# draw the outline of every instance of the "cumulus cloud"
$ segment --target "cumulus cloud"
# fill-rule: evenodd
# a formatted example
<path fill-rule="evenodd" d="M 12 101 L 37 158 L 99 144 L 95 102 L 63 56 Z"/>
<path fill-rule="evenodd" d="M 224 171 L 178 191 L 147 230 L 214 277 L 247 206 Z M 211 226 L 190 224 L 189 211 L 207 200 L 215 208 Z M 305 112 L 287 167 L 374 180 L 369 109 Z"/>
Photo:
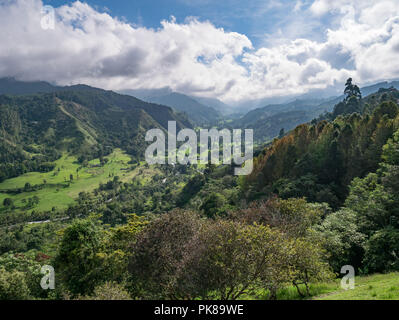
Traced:
<path fill-rule="evenodd" d="M 294 11 L 317 19 L 328 14 L 334 17 L 335 25 L 326 31 L 323 41 L 296 39 L 256 49 L 246 35 L 226 31 L 207 21 L 199 21 L 193 17 L 180 24 L 173 17 L 168 21 L 162 21 L 158 29 L 151 29 L 130 24 L 106 13 L 98 11 L 84 3 L 76 2 L 56 8 L 55 30 L 44 30 L 41 25 L 43 3 L 39 0 L 0 1 L 0 19 L 2 26 L 0 37 L 0 76 L 13 76 L 25 80 L 46 80 L 61 84 L 84 83 L 113 90 L 132 89 L 152 89 L 169 87 L 173 90 L 189 94 L 216 97 L 226 101 L 239 101 L 281 95 L 304 93 L 309 90 L 328 87 L 344 81 L 349 75 L 361 82 L 368 82 L 399 77 L 399 70 L 396 61 L 399 49 L 399 5 L 398 1 L 338 0 L 334 1 L 314 0 L 310 6 L 307 2 L 297 1 Z"/>

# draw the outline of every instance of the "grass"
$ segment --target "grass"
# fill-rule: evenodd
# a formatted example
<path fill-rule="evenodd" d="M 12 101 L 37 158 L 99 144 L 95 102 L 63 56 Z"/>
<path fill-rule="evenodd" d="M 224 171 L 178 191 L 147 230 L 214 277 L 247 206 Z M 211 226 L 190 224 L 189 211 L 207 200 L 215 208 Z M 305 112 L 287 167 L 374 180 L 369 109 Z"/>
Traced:
<path fill-rule="evenodd" d="M 42 185 L 43 189 L 18 194 L 0 193 L 0 206 L 5 198 L 10 198 L 13 200 L 15 207 L 14 211 L 46 211 L 50 210 L 54 207 L 58 209 L 65 208 L 75 200 L 81 191 L 90 192 L 99 186 L 100 183 L 105 183 L 110 180 L 115 176 L 119 176 L 120 180 L 125 182 L 130 180 L 145 169 L 139 167 L 132 169 L 128 162 L 131 160 L 129 156 L 117 148 L 113 153 L 106 157 L 108 161 L 105 165 L 96 167 L 95 166 L 100 164 L 99 159 L 91 160 L 87 168 L 81 168 L 77 162 L 75 157 L 65 154 L 55 162 L 56 166 L 54 170 L 47 173 L 31 172 L 12 179 L 9 179 L 0 184 L 0 190 L 8 190 L 20 188 L 24 188 L 25 184 L 29 183 L 33 186 L 38 185 Z M 26 204 L 22 201 L 35 196 L 39 197 L 39 203 L 34 207 L 29 209 L 25 209 Z M 144 177 L 154 173 L 145 172 Z M 70 175 L 73 175 L 73 181 L 70 181 Z"/>
<path fill-rule="evenodd" d="M 345 290 L 341 289 L 315 297 L 316 300 L 399 300 L 399 273 L 397 273 L 370 275 L 372 276 L 357 277 L 355 280 L 355 289 L 351 290 Z"/>
<path fill-rule="evenodd" d="M 384 274 L 378 274 L 367 276 L 359 276 L 355 278 L 355 289 L 351 290 L 345 290 L 341 288 L 340 279 L 326 283 L 318 283 L 310 285 L 310 297 L 301 297 L 294 286 L 288 286 L 278 291 L 277 298 L 279 300 L 301 300 L 305 299 L 312 300 L 399 300 L 399 272 L 394 273 Z M 269 300 L 268 291 L 260 288 L 255 294 L 241 296 L 241 299 L 246 300 Z M 301 286 L 301 291 L 305 292 L 304 286 Z"/>

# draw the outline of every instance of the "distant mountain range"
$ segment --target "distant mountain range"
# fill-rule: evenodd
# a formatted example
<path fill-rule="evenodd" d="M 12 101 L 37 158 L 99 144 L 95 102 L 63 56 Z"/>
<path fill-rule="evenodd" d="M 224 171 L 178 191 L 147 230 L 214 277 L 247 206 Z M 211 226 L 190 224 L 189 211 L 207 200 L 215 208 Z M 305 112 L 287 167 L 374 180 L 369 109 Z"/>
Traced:
<path fill-rule="evenodd" d="M 157 106 L 158 110 L 170 110 L 160 116 L 150 112 L 150 117 L 161 126 L 165 127 L 165 119 L 179 118 L 180 123 L 190 123 L 199 126 L 205 126 L 216 125 L 219 120 L 231 119 L 228 125 L 237 128 L 249 128 L 254 129 L 255 140 L 260 142 L 272 139 L 278 135 L 281 129 L 288 131 L 300 124 L 308 122 L 326 112 L 331 112 L 336 104 L 343 100 L 344 96 L 324 98 L 330 93 L 320 94 L 320 98 L 315 97 L 311 94 L 303 95 L 296 99 L 282 103 L 270 104 L 261 108 L 254 109 L 246 113 L 232 115 L 238 110 L 216 99 L 200 97 L 193 97 L 174 92 L 168 88 L 152 90 L 131 90 L 123 91 L 127 95 L 122 95 L 84 85 L 78 85 L 61 87 L 41 81 L 27 82 L 18 81 L 12 78 L 2 78 L 0 82 L 0 94 L 26 95 L 27 94 L 65 92 L 70 91 L 74 92 L 79 91 L 90 92 L 98 99 L 106 94 L 118 97 L 117 107 L 129 105 L 134 101 L 136 106 L 141 104 L 143 111 L 145 106 Z M 388 88 L 393 87 L 399 89 L 399 81 L 386 81 L 361 88 L 364 97 L 376 92 L 381 88 Z M 135 95 L 146 102 L 136 99 L 131 95 Z"/>
<path fill-rule="evenodd" d="M 282 129 L 286 132 L 293 129 L 299 124 L 306 123 L 316 118 L 321 114 L 325 112 L 331 112 L 336 104 L 344 99 L 344 95 L 321 99 L 312 98 L 304 99 L 298 99 L 287 103 L 279 104 L 273 104 L 250 111 L 242 117 L 233 121 L 230 125 L 234 127 L 245 128 L 249 128 L 254 130 L 254 137 L 256 141 L 261 142 L 277 137 Z M 381 89 L 387 89 L 393 87 L 399 90 L 399 81 L 383 82 L 361 88 L 362 95 L 365 97 L 377 92 Z"/>
<path fill-rule="evenodd" d="M 254 139 L 259 142 L 270 140 L 279 135 L 281 128 L 286 132 L 294 128 L 299 124 L 308 122 L 326 111 L 331 111 L 335 104 L 340 101 L 336 99 L 329 101 L 325 101 L 314 99 L 310 99 L 308 100 L 296 100 L 290 103 L 269 105 L 265 107 L 256 109 L 249 112 L 247 114 L 231 123 L 232 127 L 254 129 Z"/>
<path fill-rule="evenodd" d="M 180 112 L 184 112 L 192 123 L 202 126 L 203 125 L 216 124 L 221 117 L 221 113 L 217 111 L 213 108 L 206 105 L 202 104 L 196 100 L 188 96 L 178 93 L 173 92 L 166 95 L 146 98 L 145 100 L 149 102 L 156 103 L 164 105 L 171 107 Z"/>
<path fill-rule="evenodd" d="M 163 88 L 159 89 L 152 89 L 126 90 L 122 90 L 121 93 L 131 95 L 139 98 L 145 101 L 169 106 L 180 112 L 186 113 L 190 120 L 194 123 L 200 125 L 206 125 L 215 124 L 221 117 L 235 113 L 235 109 L 219 100 L 214 98 L 210 98 L 189 96 L 181 93 L 174 92 L 169 88 Z"/>

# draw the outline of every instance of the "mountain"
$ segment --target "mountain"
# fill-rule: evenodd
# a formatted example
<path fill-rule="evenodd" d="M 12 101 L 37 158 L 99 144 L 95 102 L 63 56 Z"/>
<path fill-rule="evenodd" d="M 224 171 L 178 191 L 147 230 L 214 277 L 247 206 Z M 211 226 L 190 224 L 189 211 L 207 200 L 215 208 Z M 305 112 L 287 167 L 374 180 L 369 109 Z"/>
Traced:
<path fill-rule="evenodd" d="M 158 128 L 167 131 L 168 121 L 176 121 L 178 130 L 192 126 L 185 117 L 175 113 L 170 107 L 145 102 L 130 96 L 82 85 L 64 87 L 51 93 L 39 93 L 32 95 L 0 95 L 0 181 L 30 171 L 41 171 L 50 169 L 49 163 L 55 160 L 65 151 L 77 155 L 82 161 L 87 160 L 107 154 L 114 148 L 121 148 L 138 160 L 142 158 L 146 149 L 145 134 L 149 129 Z M 25 83 L 14 83 L 14 93 L 16 88 L 22 93 L 21 88 L 27 87 Z M 0 88 L 4 92 L 6 88 Z"/>
<path fill-rule="evenodd" d="M 396 89 L 399 89 L 399 81 L 392 81 L 390 82 L 386 81 L 384 82 L 379 83 L 369 86 L 368 86 L 361 88 L 361 92 L 363 96 L 367 96 L 373 93 L 375 93 L 379 91 L 379 89 L 387 89 L 392 87 Z"/>
<path fill-rule="evenodd" d="M 171 107 L 178 111 L 186 113 L 188 117 L 191 121 L 197 125 L 208 125 L 216 123 L 221 116 L 221 114 L 214 109 L 208 106 L 202 104 L 190 97 L 182 94 L 173 92 L 169 94 L 161 96 L 150 97 L 146 99 L 147 101 L 164 105 Z"/>
<path fill-rule="evenodd" d="M 325 111 L 331 111 L 331 110 L 336 102 L 335 99 L 331 101 L 325 101 L 314 99 L 307 100 L 297 100 L 284 104 L 277 104 L 269 105 L 265 107 L 253 110 L 249 112 L 240 119 L 233 121 L 232 126 L 235 127 L 254 129 L 254 137 L 255 141 L 260 142 L 270 140 L 279 135 L 281 128 L 286 132 L 294 128 L 301 123 L 305 123 L 310 121 Z"/>
<path fill-rule="evenodd" d="M 153 97 L 158 97 L 167 95 L 173 92 L 173 90 L 168 87 L 163 87 L 165 88 L 155 89 L 133 89 L 116 91 L 119 93 L 133 96 L 140 99 L 144 101 L 149 101 L 146 99 Z"/>
<path fill-rule="evenodd" d="M 236 112 L 236 110 L 232 107 L 228 105 L 217 99 L 213 98 L 197 97 L 193 97 L 193 99 L 204 105 L 208 106 L 214 109 L 224 116 L 232 114 Z"/>
<path fill-rule="evenodd" d="M 298 99 L 287 103 L 279 104 L 271 104 L 264 107 L 255 109 L 249 112 L 239 119 L 234 121 L 232 125 L 237 127 L 254 129 L 254 137 L 257 142 L 261 141 L 270 140 L 278 136 L 282 128 L 286 132 L 293 129 L 299 124 L 306 123 L 316 118 L 320 120 L 325 119 L 325 112 L 332 112 L 337 105 L 344 99 L 344 94 L 338 97 L 322 98 L 318 99 L 316 98 Z M 399 89 L 399 81 L 384 82 L 361 88 L 362 96 L 370 99 L 364 99 L 364 103 L 371 103 L 371 95 L 385 89 L 393 87 Z M 303 94 L 302 98 L 306 97 Z"/>
<path fill-rule="evenodd" d="M 0 94 L 6 94 L 19 95 L 39 93 L 47 93 L 56 91 L 61 89 L 61 87 L 54 86 L 47 82 L 41 81 L 33 81 L 29 82 L 19 81 L 13 78 L 0 78 Z"/>

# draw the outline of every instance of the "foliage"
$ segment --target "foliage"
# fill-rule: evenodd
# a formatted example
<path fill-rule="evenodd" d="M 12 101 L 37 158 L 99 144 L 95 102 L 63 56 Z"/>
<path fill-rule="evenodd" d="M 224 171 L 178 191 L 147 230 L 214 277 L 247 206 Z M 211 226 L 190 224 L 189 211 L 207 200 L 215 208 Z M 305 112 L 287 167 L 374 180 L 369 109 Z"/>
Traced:
<path fill-rule="evenodd" d="M 186 246 L 193 237 L 198 233 L 201 224 L 201 220 L 198 215 L 192 212 L 179 210 L 167 213 L 152 221 L 142 232 L 136 242 L 131 248 L 132 254 L 128 268 L 132 278 L 134 290 L 134 294 L 149 298 L 175 298 L 179 297 L 179 293 L 174 291 L 174 287 L 179 266 L 178 265 L 183 257 Z"/>
<path fill-rule="evenodd" d="M 103 245 L 101 229 L 89 218 L 84 220 L 76 220 L 64 230 L 62 239 L 56 256 L 54 259 L 54 266 L 60 279 L 65 285 L 68 291 L 75 295 L 78 294 L 90 294 L 100 282 L 102 276 L 101 272 L 102 260 L 100 253 L 103 249 Z"/>
<path fill-rule="evenodd" d="M 348 186 L 354 178 L 364 176 L 368 173 L 376 171 L 383 155 L 383 147 L 399 127 L 399 109 L 396 104 L 396 97 L 395 102 L 385 101 L 373 110 L 371 114 L 360 115 L 352 114 L 338 117 L 332 122 L 322 121 L 315 124 L 308 124 L 299 126 L 283 138 L 275 141 L 254 162 L 254 170 L 247 178 L 243 187 L 249 200 L 261 197 L 267 197 L 274 193 L 284 198 L 305 196 L 309 202 L 328 202 L 332 208 L 337 209 L 343 204 L 348 194 Z M 389 149 L 385 151 L 387 157 Z"/>
<path fill-rule="evenodd" d="M 360 232 L 357 223 L 356 214 L 354 211 L 345 208 L 333 213 L 327 215 L 323 222 L 315 228 L 322 239 L 323 246 L 329 254 L 328 260 L 330 264 L 335 272 L 340 272 L 342 266 L 350 264 L 357 268 L 361 267 L 361 262 L 364 251 L 364 243 L 366 239 L 366 236 Z"/>
<path fill-rule="evenodd" d="M 124 300 L 131 300 L 131 298 L 127 290 L 121 285 L 117 283 L 113 282 L 107 282 L 102 285 L 98 286 L 94 289 L 93 293 L 91 296 L 87 296 L 76 298 L 79 300 L 119 300 L 119 301 Z"/>
<path fill-rule="evenodd" d="M 26 283 L 25 277 L 23 273 L 18 271 L 7 271 L 0 267 L 0 300 L 24 300 L 29 299 L 29 295 L 30 295 L 28 287 Z"/>
<path fill-rule="evenodd" d="M 367 271 L 371 273 L 388 271 L 399 271 L 399 230 L 395 228 L 391 227 L 386 227 L 386 228 L 379 230 L 373 234 L 367 242 L 364 263 L 366 269 L 367 267 Z"/>

